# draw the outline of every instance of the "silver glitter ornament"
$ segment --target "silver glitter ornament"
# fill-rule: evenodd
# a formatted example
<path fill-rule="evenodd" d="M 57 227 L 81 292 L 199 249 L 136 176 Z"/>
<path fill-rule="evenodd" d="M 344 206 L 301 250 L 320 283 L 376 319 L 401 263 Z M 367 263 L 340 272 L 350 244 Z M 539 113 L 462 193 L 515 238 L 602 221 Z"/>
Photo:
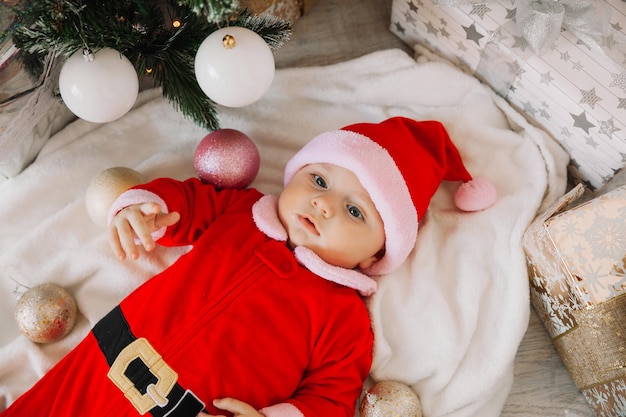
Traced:
<path fill-rule="evenodd" d="M 421 404 L 415 392 L 409 387 L 399 382 L 393 381 L 382 381 L 377 383 L 368 390 L 363 399 L 360 406 L 360 413 L 361 417 L 423 417 Z"/>
<path fill-rule="evenodd" d="M 77 316 L 77 307 L 74 299 L 65 289 L 57 285 L 48 283 L 36 286 L 26 291 L 17 302 L 15 317 L 20 331 L 33 342 L 40 343 L 51 343 L 64 337 L 74 326 Z"/>

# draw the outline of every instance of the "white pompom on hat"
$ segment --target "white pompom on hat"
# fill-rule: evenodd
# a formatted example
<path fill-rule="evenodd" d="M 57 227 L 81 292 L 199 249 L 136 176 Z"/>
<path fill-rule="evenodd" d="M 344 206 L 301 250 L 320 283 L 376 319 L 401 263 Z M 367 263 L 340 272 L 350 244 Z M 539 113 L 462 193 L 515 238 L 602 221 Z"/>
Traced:
<path fill-rule="evenodd" d="M 473 178 L 466 169 L 459 153 L 442 124 L 437 121 L 417 121 L 402 117 L 394 117 L 379 123 L 362 123 L 350 125 L 338 130 L 320 134 L 303 147 L 288 163 L 285 170 L 284 183 L 288 183 L 299 169 L 311 163 L 327 163 L 337 165 L 353 171 L 369 194 L 383 221 L 386 237 L 384 257 L 363 272 L 369 275 L 379 275 L 391 272 L 404 262 L 413 248 L 417 237 L 418 222 L 422 219 L 432 198 L 442 181 L 462 181 L 463 183 L 455 194 L 455 205 L 463 211 L 477 211 L 490 207 L 496 200 L 496 189 L 490 182 L 483 178 Z"/>

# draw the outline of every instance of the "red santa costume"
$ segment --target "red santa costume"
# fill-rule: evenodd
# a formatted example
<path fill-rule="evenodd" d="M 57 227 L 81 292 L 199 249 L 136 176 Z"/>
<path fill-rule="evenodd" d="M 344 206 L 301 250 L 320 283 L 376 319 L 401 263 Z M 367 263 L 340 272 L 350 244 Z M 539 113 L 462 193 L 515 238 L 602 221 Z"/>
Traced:
<path fill-rule="evenodd" d="M 110 217 L 129 204 L 152 201 L 161 204 L 164 212 L 179 211 L 180 221 L 155 235 L 161 245 L 190 245 L 194 248 L 170 267 L 135 290 L 97 324 L 87 337 L 25 394 L 2 413 L 2 417 L 44 416 L 135 416 L 140 415 L 193 417 L 202 409 L 211 414 L 225 414 L 211 405 L 214 398 L 233 397 L 250 404 L 267 417 L 351 417 L 371 364 L 373 336 L 368 315 L 361 296 L 373 294 L 377 283 L 367 275 L 386 274 L 400 265 L 412 249 L 416 238 L 417 226 L 441 180 L 465 181 L 457 193 L 457 205 L 464 210 L 479 210 L 492 204 L 496 196 L 490 183 L 472 180 L 442 125 L 437 122 L 417 122 L 402 118 L 393 118 L 379 124 L 358 124 L 317 136 L 289 161 L 285 173 L 286 184 L 301 167 L 311 163 L 332 163 L 352 170 L 369 193 L 383 220 L 386 237 L 385 255 L 366 271 L 347 270 L 327 264 L 304 246 L 291 251 L 286 244 L 288 236 L 277 216 L 277 196 L 264 196 L 256 190 L 218 190 L 193 178 L 184 182 L 161 179 L 127 191 L 113 204 Z"/>

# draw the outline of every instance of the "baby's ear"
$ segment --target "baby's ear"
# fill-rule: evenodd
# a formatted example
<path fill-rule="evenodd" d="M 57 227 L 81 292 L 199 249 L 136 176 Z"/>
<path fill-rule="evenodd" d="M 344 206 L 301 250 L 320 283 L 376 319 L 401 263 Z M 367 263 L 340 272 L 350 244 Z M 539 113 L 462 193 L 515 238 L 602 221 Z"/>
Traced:
<path fill-rule="evenodd" d="M 374 255 L 362 261 L 358 264 L 358 269 L 363 270 L 364 270 L 370 267 L 375 263 L 381 259 L 383 257 L 385 252 L 383 247 L 383 249 L 378 252 Z"/>

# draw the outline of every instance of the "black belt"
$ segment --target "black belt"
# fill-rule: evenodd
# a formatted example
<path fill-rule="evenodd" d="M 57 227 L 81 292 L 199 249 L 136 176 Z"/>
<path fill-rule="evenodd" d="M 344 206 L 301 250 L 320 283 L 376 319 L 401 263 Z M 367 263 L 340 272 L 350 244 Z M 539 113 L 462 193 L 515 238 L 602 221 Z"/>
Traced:
<path fill-rule="evenodd" d="M 184 389 L 177 383 L 178 375 L 162 358 L 145 338 L 138 338 L 134 336 L 119 306 L 117 306 L 101 320 L 96 324 L 92 331 L 98 342 L 99 346 L 111 368 L 108 375 L 115 385 L 120 389 L 141 415 L 149 411 L 154 417 L 194 417 L 200 412 L 204 410 L 205 405 L 192 391 Z"/>

